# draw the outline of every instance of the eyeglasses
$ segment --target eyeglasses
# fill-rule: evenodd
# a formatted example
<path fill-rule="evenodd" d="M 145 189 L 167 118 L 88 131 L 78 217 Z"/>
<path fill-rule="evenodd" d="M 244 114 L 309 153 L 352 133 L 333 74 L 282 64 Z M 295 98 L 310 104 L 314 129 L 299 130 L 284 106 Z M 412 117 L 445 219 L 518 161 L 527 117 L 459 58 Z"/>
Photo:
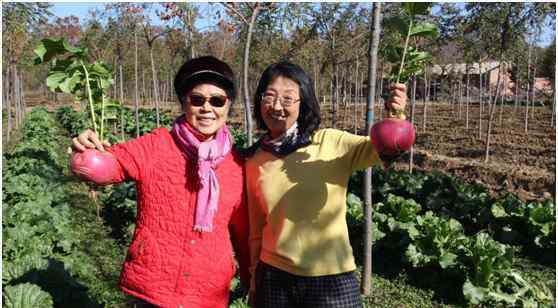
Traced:
<path fill-rule="evenodd" d="M 189 103 L 193 106 L 194 106 L 198 107 L 204 105 L 208 100 L 210 104 L 210 105 L 214 107 L 223 107 L 226 103 L 228 99 L 228 97 L 220 95 L 216 95 L 207 97 L 197 94 L 191 94 L 189 97 Z"/>
<path fill-rule="evenodd" d="M 273 105 L 278 99 L 283 108 L 284 107 L 289 107 L 299 101 L 300 101 L 300 97 L 299 99 L 295 99 L 291 97 L 283 97 L 275 96 L 271 94 L 265 94 L 265 92 L 262 96 L 262 102 L 266 105 Z"/>

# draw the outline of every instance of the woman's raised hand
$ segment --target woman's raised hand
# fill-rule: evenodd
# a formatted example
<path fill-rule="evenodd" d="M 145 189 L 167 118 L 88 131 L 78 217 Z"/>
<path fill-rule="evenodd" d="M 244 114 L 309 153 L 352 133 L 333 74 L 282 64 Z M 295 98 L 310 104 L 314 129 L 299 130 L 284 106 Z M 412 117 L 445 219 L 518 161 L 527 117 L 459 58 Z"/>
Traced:
<path fill-rule="evenodd" d="M 105 152 L 104 146 L 111 146 L 107 141 L 101 141 L 93 130 L 87 129 L 72 139 L 72 144 L 71 149 L 81 153 L 87 149 L 94 149 L 96 148 L 101 151 Z"/>
<path fill-rule="evenodd" d="M 405 109 L 407 102 L 407 98 L 406 91 L 407 93 L 407 88 L 405 84 L 397 83 L 399 84 L 394 84 L 390 86 L 390 95 L 388 99 L 385 104 L 385 108 L 390 111 L 390 117 L 394 117 L 405 118 Z"/>

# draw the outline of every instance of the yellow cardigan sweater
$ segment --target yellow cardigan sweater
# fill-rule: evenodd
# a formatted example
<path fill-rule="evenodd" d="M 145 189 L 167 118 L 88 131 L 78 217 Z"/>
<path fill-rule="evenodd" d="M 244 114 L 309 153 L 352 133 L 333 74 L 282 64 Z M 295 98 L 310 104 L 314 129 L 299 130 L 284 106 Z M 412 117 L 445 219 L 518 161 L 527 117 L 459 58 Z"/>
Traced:
<path fill-rule="evenodd" d="M 303 276 L 315 276 L 328 275 L 351 271 L 356 269 L 348 235 L 346 220 L 346 198 L 348 179 L 353 172 L 382 162 L 368 137 L 355 135 L 335 129 L 321 129 L 314 133 L 311 144 L 292 153 L 282 159 L 260 149 L 246 163 L 247 198 L 249 211 L 250 225 L 251 272 L 254 279 L 255 263 L 259 260 L 292 274 Z"/>

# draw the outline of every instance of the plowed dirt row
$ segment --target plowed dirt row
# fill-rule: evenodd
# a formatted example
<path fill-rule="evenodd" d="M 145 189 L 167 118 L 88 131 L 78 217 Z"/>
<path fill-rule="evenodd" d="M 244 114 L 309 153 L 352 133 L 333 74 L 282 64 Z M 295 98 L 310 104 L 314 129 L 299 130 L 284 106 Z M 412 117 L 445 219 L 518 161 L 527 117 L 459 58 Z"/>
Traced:
<path fill-rule="evenodd" d="M 485 162 L 486 133 L 488 114 L 485 105 L 481 129 L 481 138 L 479 139 L 478 117 L 479 105 L 469 106 L 469 128 L 466 130 L 465 108 L 463 107 L 460 119 L 457 107 L 441 103 L 430 103 L 427 107 L 427 124 L 425 130 L 422 129 L 423 105 L 419 103 L 415 109 L 415 126 L 417 130 L 417 139 L 414 149 L 414 168 L 421 170 L 442 170 L 463 177 L 470 182 L 481 182 L 489 186 L 493 192 L 511 191 L 516 193 L 525 200 L 539 199 L 550 196 L 555 196 L 556 140 L 556 130 L 551 125 L 552 108 L 548 107 L 529 108 L 528 133 L 525 133 L 525 107 L 504 106 L 500 123 L 500 105 L 494 114 L 490 142 L 489 161 Z M 350 107 L 344 122 L 336 126 L 350 131 L 354 131 L 354 107 Z M 409 169 L 409 155 L 405 155 L 394 166 L 398 169 Z M 331 110 L 328 106 L 322 110 L 326 126 L 331 126 Z M 380 114 L 380 108 L 375 107 L 376 119 Z M 343 119 L 343 111 L 339 111 L 338 119 Z M 360 118 L 362 113 L 359 108 L 359 122 L 364 123 Z M 363 133 L 363 123 L 358 130 Z"/>

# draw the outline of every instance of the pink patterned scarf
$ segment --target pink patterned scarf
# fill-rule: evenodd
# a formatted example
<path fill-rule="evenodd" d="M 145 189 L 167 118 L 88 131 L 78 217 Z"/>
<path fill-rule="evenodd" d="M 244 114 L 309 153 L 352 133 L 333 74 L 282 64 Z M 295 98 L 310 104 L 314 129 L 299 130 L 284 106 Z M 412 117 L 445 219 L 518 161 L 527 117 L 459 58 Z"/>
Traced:
<path fill-rule="evenodd" d="M 226 124 L 217 131 L 213 139 L 208 141 L 200 142 L 199 137 L 200 134 L 185 120 L 185 116 L 181 116 L 175 120 L 172 128 L 172 132 L 179 147 L 187 159 L 197 162 L 198 174 L 200 184 L 197 196 L 194 230 L 202 232 L 212 232 L 213 217 L 217 210 L 220 190 L 219 183 L 215 171 L 218 165 L 230 151 L 232 147 L 232 138 Z"/>

